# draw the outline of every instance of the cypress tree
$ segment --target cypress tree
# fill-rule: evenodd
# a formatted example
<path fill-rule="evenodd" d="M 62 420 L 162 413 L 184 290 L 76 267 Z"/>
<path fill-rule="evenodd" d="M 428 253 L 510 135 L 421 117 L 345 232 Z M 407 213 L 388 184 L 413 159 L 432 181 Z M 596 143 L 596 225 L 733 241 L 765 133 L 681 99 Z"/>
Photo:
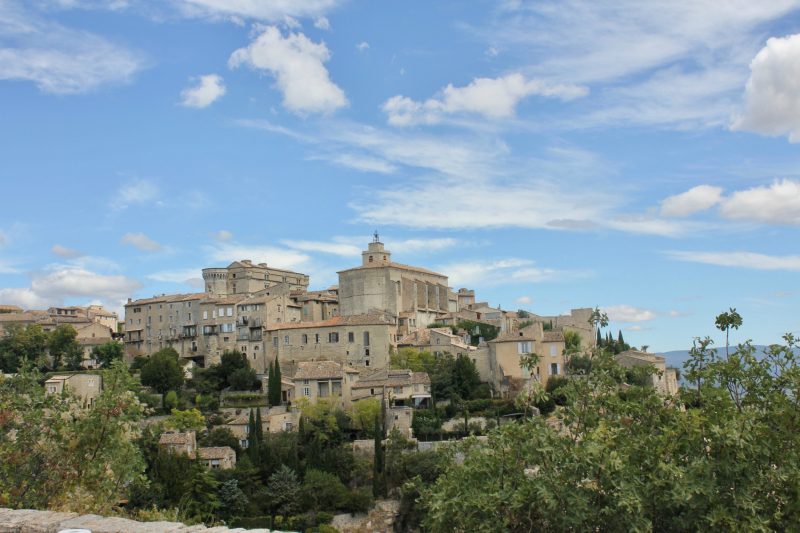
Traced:
<path fill-rule="evenodd" d="M 275 382 L 275 391 L 274 395 L 275 405 L 281 405 L 281 390 L 282 386 L 281 377 L 281 372 L 277 355 L 276 356 L 274 364 Z"/>
<path fill-rule="evenodd" d="M 267 389 L 267 398 L 269 406 L 271 407 L 275 406 L 274 402 L 275 376 L 274 367 L 272 361 L 269 364 L 268 376 Z"/>
<path fill-rule="evenodd" d="M 597 328 L 596 337 L 596 345 L 599 347 L 601 347 L 603 343 L 603 338 L 602 340 L 601 332 L 600 328 Z"/>
<path fill-rule="evenodd" d="M 249 413 L 248 428 L 248 454 L 255 465 L 256 460 L 258 444 L 257 439 L 257 433 L 254 415 L 251 408 Z"/>
<path fill-rule="evenodd" d="M 384 454 L 382 443 L 383 429 L 381 421 L 381 415 L 377 415 L 375 419 L 374 432 L 374 451 L 373 474 L 373 497 L 379 497 L 385 495 Z"/>
<path fill-rule="evenodd" d="M 255 427 L 256 437 L 260 445 L 263 441 L 263 429 L 261 413 L 260 408 L 256 408 L 256 414 Z"/>
<path fill-rule="evenodd" d="M 624 346 L 624 341 L 622 332 L 619 329 L 618 334 L 618 342 L 621 348 L 622 347 Z"/>

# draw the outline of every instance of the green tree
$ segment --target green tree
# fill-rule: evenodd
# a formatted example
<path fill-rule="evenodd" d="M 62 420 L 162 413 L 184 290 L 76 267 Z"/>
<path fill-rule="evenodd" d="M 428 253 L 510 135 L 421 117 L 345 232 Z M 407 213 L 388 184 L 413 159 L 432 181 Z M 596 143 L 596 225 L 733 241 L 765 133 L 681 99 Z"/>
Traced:
<path fill-rule="evenodd" d="M 304 480 L 300 490 L 300 497 L 304 509 L 312 510 L 316 512 L 321 511 L 332 511 L 340 509 L 347 503 L 348 497 L 348 490 L 337 476 L 330 473 L 314 469 L 310 469 L 306 471 Z"/>
<path fill-rule="evenodd" d="M 93 359 L 95 359 L 100 365 L 103 368 L 109 367 L 112 362 L 123 359 L 123 353 L 124 349 L 122 344 L 118 342 L 110 342 L 93 347 L 91 354 Z"/>
<path fill-rule="evenodd" d="M 298 503 L 300 488 L 300 484 L 294 471 L 286 465 L 281 465 L 276 472 L 270 476 L 267 486 L 267 492 L 270 496 L 270 507 L 274 515 L 289 516 L 293 515 L 298 508 Z"/>
<path fill-rule="evenodd" d="M 223 385 L 223 387 L 231 385 L 230 380 L 231 376 L 238 370 L 249 368 L 249 363 L 247 360 L 245 355 L 235 350 L 231 351 L 227 350 L 222 353 L 219 365 L 215 365 L 215 371 Z"/>
<path fill-rule="evenodd" d="M 141 369 L 140 379 L 143 385 L 151 387 L 159 393 L 165 395 L 168 391 L 180 389 L 184 381 L 184 373 L 179 361 L 179 354 L 172 348 L 166 348 L 152 354 L 144 364 Z"/>
<path fill-rule="evenodd" d="M 74 354 L 76 352 L 80 352 L 82 357 L 82 352 L 80 347 L 76 341 L 77 332 L 73 326 L 68 324 L 60 324 L 49 334 L 48 341 L 48 349 L 51 360 L 51 368 L 54 369 L 60 368 L 65 356 Z"/>
<path fill-rule="evenodd" d="M 233 448 L 237 453 L 237 457 L 239 456 L 241 451 L 238 438 L 234 435 L 230 429 L 223 427 L 215 427 L 208 432 L 208 433 L 200 442 L 203 446 L 212 447 L 218 447 L 227 446 Z"/>
<path fill-rule="evenodd" d="M 386 495 L 386 481 L 384 471 L 385 463 L 383 446 L 382 442 L 384 437 L 384 430 L 382 422 L 382 415 L 377 415 L 374 421 L 374 447 L 373 470 L 373 496 L 377 498 Z"/>
<path fill-rule="evenodd" d="M 236 370 L 229 376 L 228 381 L 231 389 L 240 391 L 253 390 L 257 389 L 260 385 L 258 379 L 257 379 L 255 370 L 249 367 L 244 367 Z"/>
<path fill-rule="evenodd" d="M 218 496 L 220 507 L 220 513 L 223 519 L 230 520 L 230 518 L 238 516 L 243 516 L 250 501 L 240 487 L 238 479 L 230 479 L 221 483 L 219 487 Z"/>
<path fill-rule="evenodd" d="M 214 514 L 220 507 L 220 501 L 217 492 L 219 484 L 214 478 L 209 471 L 199 464 L 195 464 L 191 477 L 185 488 L 185 492 L 181 501 L 181 509 L 182 515 L 190 521 L 195 522 L 209 523 L 213 521 Z"/>
<path fill-rule="evenodd" d="M 356 427 L 362 431 L 365 437 L 374 437 L 374 422 L 376 417 L 380 416 L 381 410 L 381 406 L 380 401 L 376 398 L 369 398 L 358 401 L 353 404 L 353 412 L 352 417 Z"/>
<path fill-rule="evenodd" d="M 17 324 L 11 324 L 5 328 L 4 336 L 0 340 L 0 370 L 7 373 L 17 373 L 23 361 L 28 361 L 41 367 L 45 365 L 48 343 L 48 335 L 38 323 L 25 326 Z"/>
<path fill-rule="evenodd" d="M 166 425 L 179 431 L 186 431 L 190 430 L 199 431 L 205 429 L 206 426 L 206 422 L 204 417 L 200 411 L 196 409 L 182 410 L 172 408 L 170 417 L 166 420 Z"/>
<path fill-rule="evenodd" d="M 470 357 L 462 356 L 455 358 L 453 369 L 453 390 L 463 398 L 473 398 L 476 390 L 480 384 L 480 378 L 476 366 Z"/>
<path fill-rule="evenodd" d="M 281 372 L 277 355 L 273 365 L 271 362 L 268 379 L 268 401 L 270 406 L 277 406 L 282 403 L 281 399 L 282 399 L 281 389 L 282 385 L 281 380 Z"/>
<path fill-rule="evenodd" d="M 726 336 L 726 356 L 729 356 L 729 333 L 731 329 L 739 330 L 743 322 L 742 318 L 735 308 L 730 308 L 728 312 L 724 312 L 718 315 L 715 319 L 715 325 L 720 331 L 724 331 Z"/>

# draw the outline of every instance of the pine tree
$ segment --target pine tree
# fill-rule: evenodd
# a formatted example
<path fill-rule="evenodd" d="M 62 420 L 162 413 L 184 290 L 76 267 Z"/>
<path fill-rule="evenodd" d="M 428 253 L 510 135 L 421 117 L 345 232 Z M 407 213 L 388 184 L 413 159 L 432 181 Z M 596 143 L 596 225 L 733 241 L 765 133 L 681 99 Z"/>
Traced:
<path fill-rule="evenodd" d="M 195 466 L 193 474 L 187 486 L 186 491 L 183 497 L 181 506 L 185 515 L 194 520 L 207 523 L 212 520 L 214 512 L 221 506 L 217 495 L 217 491 L 219 484 L 208 470 L 198 464 Z"/>

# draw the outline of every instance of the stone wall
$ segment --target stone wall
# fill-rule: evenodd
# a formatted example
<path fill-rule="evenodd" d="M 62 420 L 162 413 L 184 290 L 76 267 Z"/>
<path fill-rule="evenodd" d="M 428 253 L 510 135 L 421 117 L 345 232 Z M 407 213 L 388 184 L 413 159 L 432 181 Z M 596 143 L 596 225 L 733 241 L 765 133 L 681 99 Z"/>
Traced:
<path fill-rule="evenodd" d="M 121 518 L 112 518 L 95 515 L 80 515 L 73 513 L 31 510 L 15 510 L 0 508 L 0 533 L 57 533 L 63 530 L 72 529 L 84 529 L 96 533 L 224 533 L 233 532 L 270 533 L 269 529 L 259 529 L 247 530 L 239 528 L 215 527 L 209 528 L 201 525 L 191 526 L 174 522 L 142 522 Z"/>

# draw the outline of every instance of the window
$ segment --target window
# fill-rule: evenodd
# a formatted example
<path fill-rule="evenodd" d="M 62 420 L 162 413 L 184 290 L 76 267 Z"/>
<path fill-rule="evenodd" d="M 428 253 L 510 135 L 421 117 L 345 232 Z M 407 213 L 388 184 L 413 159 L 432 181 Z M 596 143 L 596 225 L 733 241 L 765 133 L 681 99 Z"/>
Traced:
<path fill-rule="evenodd" d="M 354 341 L 354 332 L 348 332 L 348 341 L 349 343 L 353 343 Z"/>
<path fill-rule="evenodd" d="M 559 373 L 559 367 L 558 363 L 551 363 L 550 368 L 550 375 L 558 375 Z"/>
<path fill-rule="evenodd" d="M 207 311 L 203 311 L 203 319 L 206 320 L 208 319 L 208 311 L 206 310 Z"/>
<path fill-rule="evenodd" d="M 518 342 L 518 353 L 521 354 L 525 354 L 532 353 L 531 346 L 532 343 L 529 341 L 521 341 L 523 342 Z"/>
<path fill-rule="evenodd" d="M 338 332 L 330 332 L 328 336 L 328 342 L 331 343 L 338 343 L 339 341 L 339 337 Z"/>
<path fill-rule="evenodd" d="M 279 347 L 278 346 L 279 341 L 277 336 L 274 336 L 273 339 L 273 344 L 275 347 Z"/>
<path fill-rule="evenodd" d="M 233 316 L 233 307 L 228 307 L 227 310 L 227 316 L 229 317 Z"/>
<path fill-rule="evenodd" d="M 285 345 L 289 345 L 289 335 L 285 335 L 284 338 L 284 343 Z"/>
<path fill-rule="evenodd" d="M 310 387 L 304 387 L 303 390 L 303 395 L 307 397 L 311 396 L 310 395 Z"/>
<path fill-rule="evenodd" d="M 301 340 L 302 338 L 302 344 L 308 344 L 308 335 L 306 334 L 302 334 Z"/>
<path fill-rule="evenodd" d="M 551 344 L 550 347 L 550 355 L 552 356 L 556 356 L 557 354 L 557 347 L 555 344 Z"/>
<path fill-rule="evenodd" d="M 320 336 L 319 334 L 315 334 L 315 343 L 318 344 L 320 343 Z"/>
<path fill-rule="evenodd" d="M 393 387 L 393 392 L 396 394 L 402 394 L 403 390 L 403 387 L 401 386 L 395 386 L 397 387 Z"/>
<path fill-rule="evenodd" d="M 369 263 L 372 263 L 373 261 L 373 256 L 369 256 Z"/>
<path fill-rule="evenodd" d="M 365 346 L 369 346 L 370 344 L 370 336 L 368 331 L 365 331 L 363 334 L 363 345 Z"/>

